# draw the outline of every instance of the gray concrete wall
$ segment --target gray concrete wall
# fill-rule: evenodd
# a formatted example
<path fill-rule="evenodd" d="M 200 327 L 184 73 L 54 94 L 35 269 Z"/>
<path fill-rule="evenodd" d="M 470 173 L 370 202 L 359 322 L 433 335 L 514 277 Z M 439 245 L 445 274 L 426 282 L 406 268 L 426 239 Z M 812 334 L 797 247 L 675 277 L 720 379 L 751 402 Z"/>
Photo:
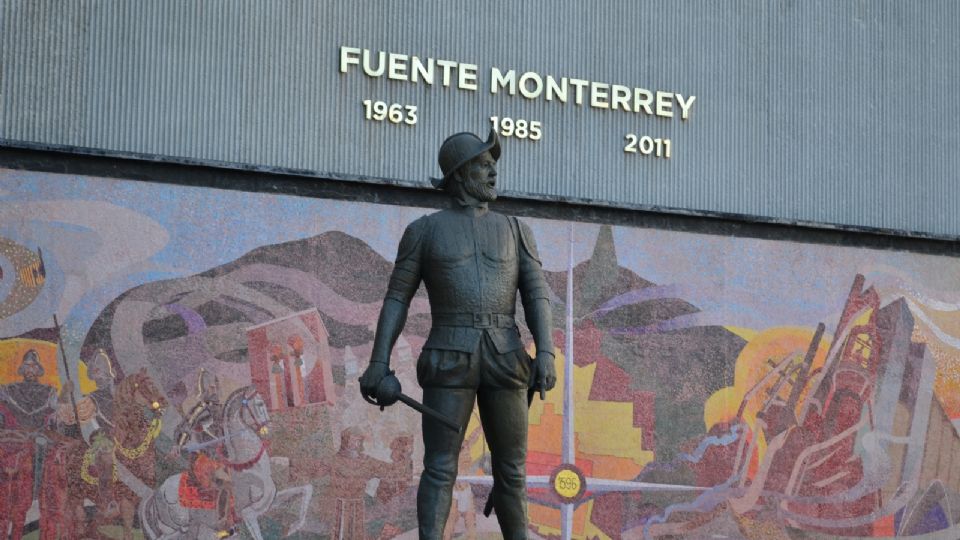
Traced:
<path fill-rule="evenodd" d="M 960 102 L 955 89 L 960 78 L 960 4 L 948 0 L 911 3 L 890 1 L 612 2 L 367 2 L 250 1 L 78 2 L 0 0 L 0 137 L 8 144 L 35 143 L 302 170 L 324 176 L 423 185 L 437 173 L 436 149 L 445 136 L 459 130 L 486 132 L 492 115 L 542 122 L 541 141 L 504 138 L 500 186 L 510 194 L 587 201 L 630 207 L 658 207 L 896 230 L 948 237 L 960 236 L 958 165 Z M 592 107 L 489 91 L 492 68 L 549 75 L 697 96 L 687 120 Z M 340 72 L 340 46 L 476 64 L 477 91 L 367 76 L 356 66 Z M 366 120 L 362 100 L 417 106 L 416 126 Z M 670 159 L 624 153 L 626 134 L 671 139 Z"/>

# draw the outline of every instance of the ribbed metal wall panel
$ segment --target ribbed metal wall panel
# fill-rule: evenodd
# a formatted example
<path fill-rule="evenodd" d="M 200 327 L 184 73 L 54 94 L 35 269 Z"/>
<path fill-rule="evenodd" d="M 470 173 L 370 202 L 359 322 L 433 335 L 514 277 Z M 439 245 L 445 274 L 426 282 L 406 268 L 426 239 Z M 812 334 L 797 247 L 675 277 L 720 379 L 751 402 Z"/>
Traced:
<path fill-rule="evenodd" d="M 960 3 L 949 0 L 910 3 L 895 1 L 615 1 L 599 3 L 543 0 L 448 3 L 431 0 L 329 2 L 228 0 L 110 1 L 0 0 L 0 139 L 306 170 L 326 175 L 425 184 L 427 176 L 436 175 L 435 150 L 446 135 L 463 129 L 485 133 L 491 114 L 543 121 L 545 138 L 539 143 L 505 139 L 501 168 L 502 188 L 513 193 L 881 228 L 950 236 L 960 235 L 960 131 L 955 124 L 960 116 Z M 685 122 L 488 93 L 490 66 L 697 95 L 692 118 Z M 479 64 L 481 91 L 473 92 L 364 77 L 360 72 L 338 73 L 338 48 L 343 45 Z M 419 105 L 421 119 L 416 127 L 383 125 L 361 119 L 363 98 Z M 622 152 L 627 132 L 673 138 L 674 158 L 660 161 Z"/>

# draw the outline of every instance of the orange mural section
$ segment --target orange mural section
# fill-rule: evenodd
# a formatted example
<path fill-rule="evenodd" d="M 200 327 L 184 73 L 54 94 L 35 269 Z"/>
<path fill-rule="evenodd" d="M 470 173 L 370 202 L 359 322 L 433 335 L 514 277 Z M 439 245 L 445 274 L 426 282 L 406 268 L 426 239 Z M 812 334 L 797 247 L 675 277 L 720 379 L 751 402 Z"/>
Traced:
<path fill-rule="evenodd" d="M 937 365 L 937 371 L 934 383 L 934 391 L 948 417 L 955 420 L 960 419 L 960 350 L 956 339 L 950 336 L 960 335 L 960 311 L 938 311 L 927 307 L 919 308 L 927 320 L 921 318 L 914 332 L 914 340 L 924 343 L 930 348 Z"/>
<path fill-rule="evenodd" d="M 634 403 L 590 399 L 597 367 L 596 363 L 583 366 L 573 366 L 573 398 L 575 464 L 589 477 L 612 480 L 633 480 L 654 457 L 654 453 L 642 447 L 643 436 L 642 429 L 634 425 Z M 563 390 L 567 374 L 564 369 L 565 357 L 560 349 L 555 349 L 555 365 L 558 379 L 555 389 L 547 394 L 545 402 L 536 397 L 531 405 L 528 441 L 528 475 L 549 475 L 561 462 L 564 401 Z M 555 508 L 539 504 L 533 499 L 529 504 L 531 524 L 541 535 L 560 535 L 560 512 Z M 573 538 L 610 538 L 591 521 L 593 500 L 577 507 L 574 513 Z"/>
<path fill-rule="evenodd" d="M 59 391 L 61 387 L 59 375 L 59 352 L 56 344 L 42 340 L 14 338 L 0 341 L 0 384 L 6 384 L 21 381 L 22 377 L 17 373 L 24 355 L 31 349 L 37 351 L 44 373 L 38 382 L 55 387 Z"/>
<path fill-rule="evenodd" d="M 768 376 L 775 367 L 785 361 L 798 362 L 802 361 L 814 335 L 814 329 L 798 327 L 777 327 L 758 332 L 744 347 L 737 358 L 734 371 L 734 385 L 720 389 L 707 400 L 704 407 L 704 422 L 707 430 L 719 423 L 732 421 L 743 406 L 742 416 L 752 428 L 755 423 L 756 415 L 765 401 L 771 397 L 770 391 L 774 389 L 780 398 L 787 399 L 791 386 L 785 385 L 775 388 L 772 376 L 767 386 L 762 384 L 763 379 Z M 829 346 L 828 338 L 826 335 L 817 350 L 812 365 L 813 371 L 822 368 Z M 755 390 L 750 396 L 746 396 L 749 390 Z M 801 395 L 800 403 L 805 395 L 806 390 Z"/>

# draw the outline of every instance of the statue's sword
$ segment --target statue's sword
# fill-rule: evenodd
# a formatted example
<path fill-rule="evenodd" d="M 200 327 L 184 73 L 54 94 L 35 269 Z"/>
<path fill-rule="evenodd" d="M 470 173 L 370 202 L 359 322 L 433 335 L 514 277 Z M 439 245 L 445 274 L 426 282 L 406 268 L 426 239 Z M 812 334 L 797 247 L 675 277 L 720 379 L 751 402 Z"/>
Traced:
<path fill-rule="evenodd" d="M 376 399 L 372 399 L 364 395 L 364 399 L 370 403 L 381 407 L 381 410 L 386 407 L 400 401 L 420 413 L 436 420 L 446 427 L 458 433 L 462 432 L 463 427 L 459 425 L 453 420 L 439 412 L 420 403 L 402 392 L 401 385 L 397 377 L 395 376 L 394 371 L 390 371 L 381 381 L 377 387 L 376 395 Z"/>

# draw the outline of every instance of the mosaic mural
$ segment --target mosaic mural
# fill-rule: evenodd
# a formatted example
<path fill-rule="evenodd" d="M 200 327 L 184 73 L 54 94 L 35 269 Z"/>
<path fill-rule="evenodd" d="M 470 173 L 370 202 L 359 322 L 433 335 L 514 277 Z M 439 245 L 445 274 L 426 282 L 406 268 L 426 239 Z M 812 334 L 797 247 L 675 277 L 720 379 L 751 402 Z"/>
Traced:
<path fill-rule="evenodd" d="M 404 225 L 431 210 L 0 169 L 0 538 L 212 538 L 231 533 L 238 538 L 415 538 L 415 494 L 422 454 L 417 413 L 400 405 L 381 411 L 361 400 L 357 379 L 368 361 L 377 316 Z M 960 535 L 960 260 L 933 255 L 525 218 L 537 237 L 554 304 L 557 388 L 530 407 L 528 484 L 532 538 L 810 538 Z M 467 426 L 447 538 L 498 538 L 496 520 L 481 513 L 492 481 L 478 417 Z M 421 288 L 391 360 L 407 394 L 419 399 L 415 367 L 430 326 L 429 306 Z"/>

